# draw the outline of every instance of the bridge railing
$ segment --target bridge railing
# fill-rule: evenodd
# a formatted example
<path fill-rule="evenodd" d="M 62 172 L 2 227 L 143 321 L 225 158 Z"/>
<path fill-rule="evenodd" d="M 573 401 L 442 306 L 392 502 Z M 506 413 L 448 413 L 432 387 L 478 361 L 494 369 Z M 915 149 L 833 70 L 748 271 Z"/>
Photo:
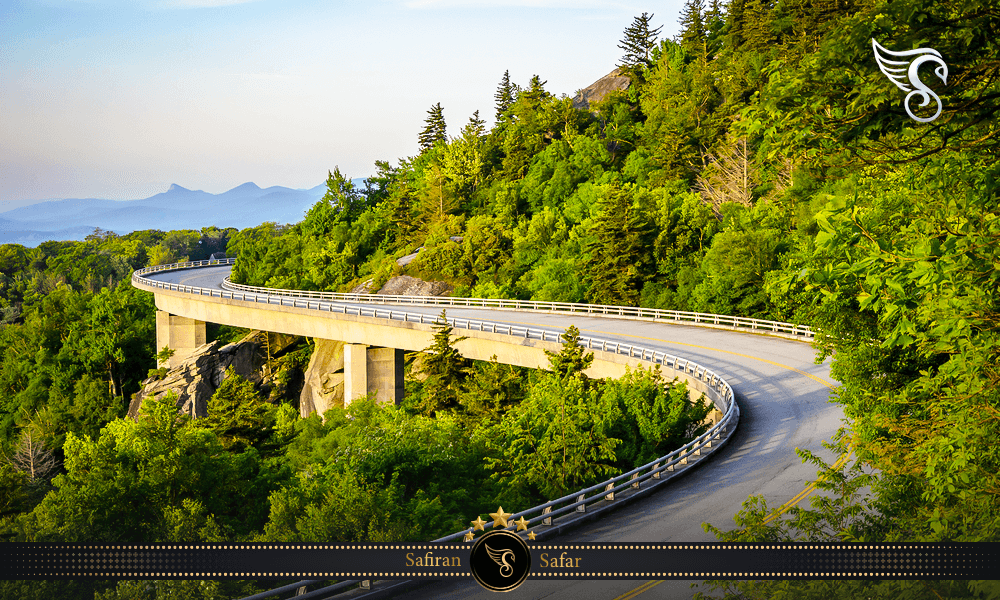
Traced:
<path fill-rule="evenodd" d="M 581 336 L 578 343 L 588 349 L 614 353 L 670 369 L 687 379 L 702 382 L 706 395 L 724 416 L 701 435 L 679 448 L 655 460 L 612 478 L 562 497 L 512 514 L 508 521 L 513 528 L 515 519 L 523 517 L 529 526 L 551 525 L 555 518 L 577 516 L 596 504 L 614 502 L 617 494 L 630 490 L 637 490 L 644 484 L 654 485 L 668 479 L 694 461 L 724 444 L 735 430 L 739 420 L 740 412 L 732 387 L 720 376 L 709 369 L 694 362 L 671 354 L 643 347 L 600 338 Z M 225 261 L 204 261 L 146 268 L 133 273 L 132 281 L 138 288 L 161 289 L 200 295 L 314 310 L 426 324 L 441 324 L 440 317 L 389 309 L 344 305 L 339 297 L 274 294 L 275 290 L 242 286 L 238 289 L 222 290 L 175 284 L 149 279 L 144 275 L 160 271 L 229 264 L 232 258 Z M 471 319 L 450 318 L 447 323 L 457 329 L 480 331 L 557 343 L 561 342 L 560 332 Z M 463 538 L 474 530 L 470 527 L 433 541 L 448 542 Z M 358 582 L 339 582 L 335 587 L 338 591 Z M 513 307 L 513 301 L 504 301 L 503 308 Z M 362 301 L 368 302 L 373 296 L 361 295 Z M 334 588 L 323 588 L 332 593 Z"/>
<path fill-rule="evenodd" d="M 266 288 L 270 294 L 279 296 L 316 298 L 344 302 L 355 302 L 371 304 L 387 304 L 433 306 L 455 306 L 569 313 L 580 313 L 695 324 L 783 334 L 805 340 L 813 340 L 814 332 L 807 326 L 769 320 L 704 313 L 636 307 L 557 302 L 498 299 L 463 298 L 440 296 L 403 296 L 376 294 L 357 294 Z M 251 291 L 263 289 L 234 283 L 227 277 L 222 284 L 224 288 L 233 291 Z"/>

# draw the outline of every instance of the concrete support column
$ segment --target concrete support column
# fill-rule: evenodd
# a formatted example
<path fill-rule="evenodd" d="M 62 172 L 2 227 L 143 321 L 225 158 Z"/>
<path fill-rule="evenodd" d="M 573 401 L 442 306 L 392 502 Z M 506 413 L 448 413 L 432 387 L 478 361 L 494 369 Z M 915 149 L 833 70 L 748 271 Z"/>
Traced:
<path fill-rule="evenodd" d="M 344 405 L 345 409 L 354 399 L 364 396 L 368 393 L 367 346 L 362 344 L 344 344 Z"/>
<path fill-rule="evenodd" d="M 378 403 L 389 403 L 398 404 L 404 396 L 404 350 L 392 348 L 369 348 L 367 353 L 368 363 L 368 387 L 369 393 L 375 392 Z"/>
<path fill-rule="evenodd" d="M 404 379 L 403 375 L 404 351 L 399 349 L 369 347 L 362 344 L 344 344 L 344 403 L 345 409 L 353 399 L 374 393 L 379 403 L 398 403 L 404 395 Z"/>
<path fill-rule="evenodd" d="M 165 345 L 176 352 L 167 363 L 157 366 L 172 368 L 178 365 L 186 358 L 192 354 L 195 349 L 206 343 L 206 322 L 174 315 L 164 311 L 156 311 L 156 350 L 157 354 Z"/>

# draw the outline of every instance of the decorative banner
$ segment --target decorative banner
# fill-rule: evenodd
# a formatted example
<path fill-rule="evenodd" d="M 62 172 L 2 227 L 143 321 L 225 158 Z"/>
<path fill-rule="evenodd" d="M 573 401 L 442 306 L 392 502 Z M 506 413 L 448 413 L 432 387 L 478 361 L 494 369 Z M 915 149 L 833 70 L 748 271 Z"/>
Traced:
<path fill-rule="evenodd" d="M 787 579 L 991 579 L 1000 571 L 1000 543 L 913 543 L 879 544 L 840 543 L 740 544 L 714 543 L 684 544 L 579 544 L 555 545 L 526 542 L 512 531 L 496 530 L 479 537 L 476 544 L 164 544 L 118 545 L 21 543 L 0 543 L 0 579 L 261 579 L 276 578 L 346 579 L 428 579 L 473 578 L 473 568 L 482 584 L 510 590 L 527 579 Z"/>
<path fill-rule="evenodd" d="M 942 104 L 939 96 L 919 79 L 918 70 L 923 64 L 929 62 L 939 65 L 933 72 L 947 85 L 948 69 L 939 52 L 930 48 L 922 48 L 898 52 L 888 50 L 872 38 L 873 49 L 880 69 L 897 87 L 908 93 L 904 101 L 904 108 L 911 118 L 919 122 L 926 123 L 934 120 L 941 114 Z M 931 117 L 923 118 L 917 116 L 911 111 L 910 103 L 913 96 L 919 96 L 922 101 L 918 106 L 925 108 L 933 98 L 936 105 L 936 111 Z M 906 58 L 906 60 L 893 60 L 893 58 Z M 905 57 L 916 57 L 911 59 Z"/>

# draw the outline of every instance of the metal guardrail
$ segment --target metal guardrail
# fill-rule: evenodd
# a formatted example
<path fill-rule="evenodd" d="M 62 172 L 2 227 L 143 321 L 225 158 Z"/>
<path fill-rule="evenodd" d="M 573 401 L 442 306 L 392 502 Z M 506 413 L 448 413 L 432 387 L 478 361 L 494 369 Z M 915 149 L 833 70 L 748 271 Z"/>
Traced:
<path fill-rule="evenodd" d="M 512 526 L 515 519 L 524 517 L 529 525 L 552 524 L 552 519 L 568 514 L 586 512 L 586 506 L 601 501 L 613 501 L 616 493 L 640 487 L 644 482 L 660 479 L 663 473 L 673 471 L 704 451 L 710 452 L 731 435 L 738 423 L 740 412 L 731 387 L 724 379 L 709 369 L 689 360 L 662 352 L 611 340 L 580 336 L 579 343 L 587 349 L 614 353 L 679 371 L 687 378 L 698 380 L 705 384 L 707 394 L 723 415 L 722 419 L 696 439 L 654 461 L 600 483 L 548 502 L 513 514 L 508 521 Z M 292 297 L 282 293 L 291 291 L 243 286 L 238 290 L 220 290 L 167 283 L 145 278 L 147 274 L 163 271 L 232 264 L 235 259 L 226 259 L 150 267 L 133 272 L 132 283 L 138 288 L 162 289 L 200 295 L 323 311 L 426 324 L 440 324 L 440 318 L 422 314 L 342 304 L 347 298 L 361 302 L 370 302 L 378 296 L 348 294 L 329 294 L 321 298 L 314 298 L 301 291 Z M 456 328 L 559 343 L 562 337 L 556 332 L 469 319 L 450 318 L 447 322 Z M 473 531 L 471 527 L 432 541 L 437 542 L 454 541 Z M 344 589 L 359 581 L 351 581 L 308 593 L 327 592 Z M 500 308 L 514 308 L 514 301 L 491 301 L 499 304 L 477 304 L 481 306 Z M 521 303 L 551 305 L 564 303 Z M 260 593 L 252 598 L 264 598 Z"/>
<path fill-rule="evenodd" d="M 761 332 L 781 333 L 805 340 L 812 340 L 815 334 L 809 326 L 768 320 L 704 313 L 635 307 L 554 302 L 499 299 L 462 298 L 439 296 L 404 296 L 373 294 L 355 294 L 253 287 L 234 283 L 227 277 L 222 284 L 223 288 L 232 291 L 259 291 L 266 288 L 271 295 L 374 304 L 393 304 L 431 306 L 456 306 L 567 313 L 580 313 L 654 320 L 733 328 Z"/>

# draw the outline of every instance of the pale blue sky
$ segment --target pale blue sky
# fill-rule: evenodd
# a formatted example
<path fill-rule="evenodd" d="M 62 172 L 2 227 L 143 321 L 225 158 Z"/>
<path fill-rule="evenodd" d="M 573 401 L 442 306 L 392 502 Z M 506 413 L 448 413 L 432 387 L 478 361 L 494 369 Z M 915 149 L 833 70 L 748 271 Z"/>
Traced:
<path fill-rule="evenodd" d="M 324 181 L 327 171 L 338 165 L 349 178 L 371 175 L 375 159 L 395 160 L 417 153 L 417 136 L 430 105 L 441 101 L 451 134 L 457 133 L 476 108 L 491 123 L 494 112 L 493 94 L 505 69 L 522 86 L 537 72 L 553 93 L 571 95 L 613 69 L 622 52 L 616 47 L 624 29 L 643 11 L 653 13 L 665 36 L 675 36 L 682 0 L 643 4 L 641 0 L 375 0 L 365 2 L 287 0 L 0 0 L 0 212 L 49 197 L 97 197 L 121 200 L 146 197 L 165 190 L 172 183 L 217 194 L 249 180 L 264 186 L 312 187 Z"/>

